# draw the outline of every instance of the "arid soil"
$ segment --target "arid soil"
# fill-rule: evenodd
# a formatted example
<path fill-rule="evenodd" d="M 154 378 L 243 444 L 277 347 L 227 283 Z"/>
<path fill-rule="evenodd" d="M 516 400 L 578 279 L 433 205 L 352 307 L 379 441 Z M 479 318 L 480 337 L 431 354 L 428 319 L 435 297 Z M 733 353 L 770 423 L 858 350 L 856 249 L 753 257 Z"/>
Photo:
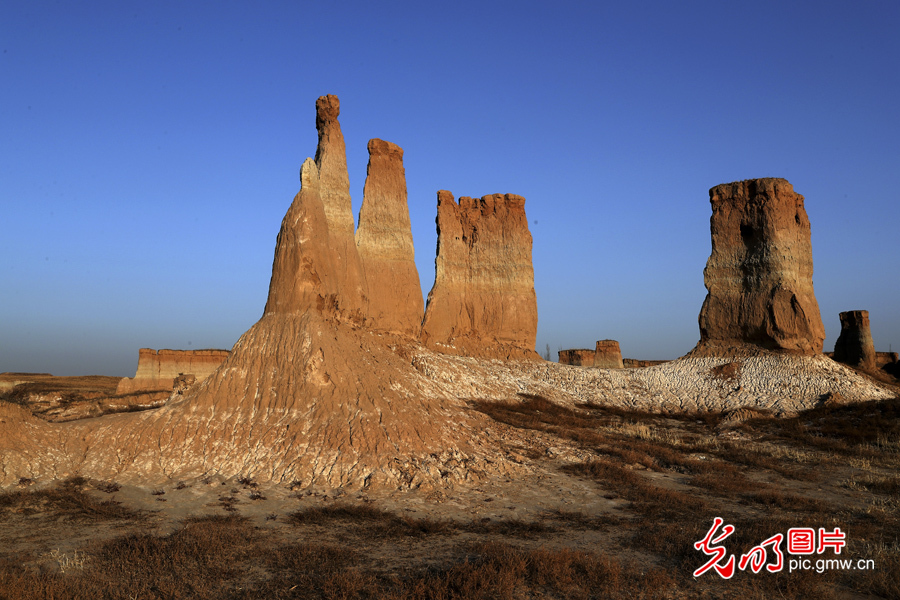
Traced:
<path fill-rule="evenodd" d="M 443 488 L 352 490 L 316 487 L 302 481 L 263 485 L 248 478 L 226 479 L 212 477 L 148 487 L 82 479 L 51 483 L 24 480 L 0 497 L 0 598 L 698 598 L 894 598 L 900 596 L 900 401 L 896 398 L 842 405 L 827 401 L 792 416 L 777 417 L 764 408 L 703 412 L 656 413 L 588 400 L 563 403 L 525 392 L 513 401 L 469 400 L 470 409 L 490 420 L 489 434 L 508 461 L 521 465 L 521 473 L 493 474 Z M 716 516 L 735 527 L 733 535 L 717 544 L 738 557 L 775 535 L 796 527 L 843 531 L 846 543 L 838 557 L 830 550 L 805 557 L 785 552 L 782 571 L 753 573 L 750 565 L 726 580 L 712 570 L 696 578 L 691 574 L 710 558 L 694 547 L 708 532 Z M 791 568 L 790 559 L 811 559 L 808 568 Z M 735 367 L 717 370 L 718 377 L 735 379 Z M 849 559 L 848 565 L 823 561 Z"/>
<path fill-rule="evenodd" d="M 106 414 L 144 410 L 162 405 L 169 399 L 171 391 L 142 391 L 118 394 L 117 387 L 122 378 L 105 376 L 87 376 L 59 377 L 48 374 L 16 373 L 0 373 L 0 400 L 26 407 L 34 416 L 50 422 L 63 422 L 101 416 Z"/>

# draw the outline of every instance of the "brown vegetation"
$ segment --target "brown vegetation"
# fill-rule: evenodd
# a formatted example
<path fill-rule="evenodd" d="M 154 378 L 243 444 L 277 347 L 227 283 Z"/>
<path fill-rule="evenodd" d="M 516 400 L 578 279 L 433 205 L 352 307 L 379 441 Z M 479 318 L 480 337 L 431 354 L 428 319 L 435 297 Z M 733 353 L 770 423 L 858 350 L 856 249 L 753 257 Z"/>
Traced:
<path fill-rule="evenodd" d="M 242 515 L 248 494 L 262 495 L 266 489 L 245 476 L 221 495 L 220 516 L 187 519 L 169 533 L 147 530 L 145 517 L 97 494 L 118 492 L 116 483 L 72 479 L 54 488 L 32 491 L 32 481 L 22 480 L 19 490 L 0 495 L 0 523 L 14 515 L 134 524 L 127 534 L 45 554 L 8 547 L 0 552 L 0 598 L 396 598 L 401 599 L 532 598 L 840 598 L 851 592 L 889 599 L 900 595 L 900 522 L 897 400 L 818 408 L 786 420 L 760 415 L 727 428 L 727 416 L 707 413 L 664 415 L 589 404 L 568 408 L 534 395 L 515 403 L 474 402 L 475 408 L 521 431 L 539 431 L 536 443 L 570 444 L 586 458 L 543 463 L 597 487 L 597 498 L 615 498 L 618 513 L 556 510 L 533 520 L 459 519 L 405 516 L 368 502 L 328 502 L 268 518 L 264 528 Z M 717 515 L 736 528 L 723 546 L 738 556 L 772 535 L 798 526 L 840 528 L 849 535 L 842 558 L 874 560 L 875 570 L 836 569 L 754 574 L 740 570 L 728 581 L 712 573 L 691 577 L 707 558 L 692 546 L 705 535 Z M 534 461 L 551 461 L 536 451 Z"/>

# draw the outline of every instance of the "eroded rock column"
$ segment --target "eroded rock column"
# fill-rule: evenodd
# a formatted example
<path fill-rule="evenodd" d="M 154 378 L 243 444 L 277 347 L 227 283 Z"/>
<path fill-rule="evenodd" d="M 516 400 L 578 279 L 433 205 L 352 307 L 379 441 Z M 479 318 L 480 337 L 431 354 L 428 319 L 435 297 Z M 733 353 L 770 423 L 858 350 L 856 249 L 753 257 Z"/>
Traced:
<path fill-rule="evenodd" d="M 825 334 L 812 283 L 813 269 L 809 222 L 801 195 L 795 193 L 790 183 L 780 177 L 742 181 L 716 186 L 710 190 L 712 252 L 704 272 L 704 279 L 708 292 L 699 316 L 701 339 L 698 349 L 713 350 L 748 344 L 771 350 L 780 350 L 809 355 L 821 354 Z"/>
<path fill-rule="evenodd" d="M 611 369 L 616 368 L 620 369 L 624 367 L 621 351 L 618 341 L 614 340 L 600 340 L 596 342 L 593 366 L 596 368 Z"/>
<path fill-rule="evenodd" d="M 841 331 L 835 345 L 833 359 L 839 362 L 864 369 L 875 370 L 876 366 L 876 355 L 870 329 L 869 312 L 864 310 L 856 310 L 839 313 L 841 325 Z"/>
<path fill-rule="evenodd" d="M 340 308 L 343 317 L 361 323 L 366 316 L 367 292 L 365 274 L 357 251 L 354 232 L 355 228 L 350 197 L 345 144 L 338 118 L 340 111 L 339 99 L 333 95 L 325 95 L 316 100 L 316 124 L 318 139 L 315 162 L 318 169 L 319 191 L 324 209 L 330 241 L 335 251 L 336 266 L 334 272 L 341 302 Z"/>
<path fill-rule="evenodd" d="M 407 199 L 407 191 L 402 148 L 392 143 L 378 139 L 373 139 L 368 142 L 369 160 L 362 207 L 360 211 L 356 242 L 359 255 L 366 277 L 368 293 L 368 314 L 370 327 L 416 336 L 420 329 L 424 313 L 424 304 L 420 282 L 414 258 L 414 248 Z"/>
<path fill-rule="evenodd" d="M 216 349 L 188 350 L 155 349 L 141 348 L 135 377 L 123 378 L 117 386 L 116 394 L 124 394 L 152 390 L 171 390 L 177 377 L 183 374 L 193 375 L 196 381 L 201 381 L 214 372 L 229 355 L 229 351 Z"/>
<path fill-rule="evenodd" d="M 441 190 L 438 195 L 436 278 L 434 286 L 429 294 L 422 331 L 422 339 L 428 345 L 441 351 L 476 356 L 511 358 L 518 357 L 539 358 L 534 350 L 537 326 L 537 310 L 532 261 L 532 240 L 524 210 L 525 198 L 512 194 L 495 194 L 480 198 L 460 197 L 458 205 L 449 191 Z"/>

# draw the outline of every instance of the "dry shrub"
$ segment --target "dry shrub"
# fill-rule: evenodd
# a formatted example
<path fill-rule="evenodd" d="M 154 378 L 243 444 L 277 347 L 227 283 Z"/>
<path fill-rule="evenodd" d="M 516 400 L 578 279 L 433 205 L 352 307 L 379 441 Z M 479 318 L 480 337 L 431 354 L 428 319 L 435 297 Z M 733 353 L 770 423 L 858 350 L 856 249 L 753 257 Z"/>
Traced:
<path fill-rule="evenodd" d="M 581 599 L 615 597 L 648 598 L 669 598 L 675 581 L 661 569 L 621 562 L 599 554 L 569 549 L 557 550 L 544 549 L 526 550 L 504 544 L 488 543 L 470 546 L 464 560 L 451 566 L 405 582 L 405 593 L 383 596 L 414 599 L 488 599 L 541 597 Z"/>
<path fill-rule="evenodd" d="M 734 467 L 721 461 L 701 460 L 687 456 L 682 448 L 674 448 L 664 443 L 633 440 L 628 442 L 632 452 L 642 452 L 652 459 L 652 466 L 647 467 L 656 470 L 674 470 L 689 473 L 727 472 L 732 473 L 736 471 Z"/>
<path fill-rule="evenodd" d="M 632 503 L 632 508 L 643 515 L 659 518 L 676 518 L 686 513 L 690 514 L 705 511 L 708 507 L 706 501 L 698 497 L 657 486 L 632 470 L 603 460 L 593 460 L 564 467 L 562 471 L 575 475 L 588 477 L 601 482 Z"/>
<path fill-rule="evenodd" d="M 693 476 L 690 480 L 691 485 L 705 489 L 721 496 L 729 496 L 736 493 L 742 493 L 760 489 L 760 484 L 749 480 L 741 473 L 735 470 L 734 472 L 725 471 L 701 473 Z"/>
<path fill-rule="evenodd" d="M 845 487 L 857 488 L 861 488 L 871 492 L 896 496 L 900 496 L 900 477 L 894 476 L 879 476 L 872 474 L 866 474 L 865 476 L 852 478 Z"/>
<path fill-rule="evenodd" d="M 449 532 L 453 525 L 448 521 L 429 519 L 418 519 L 399 516 L 393 513 L 363 504 L 341 504 L 328 506 L 314 507 L 288 514 L 288 521 L 297 525 L 326 525 L 338 522 L 365 529 L 366 535 L 384 537 L 408 535 L 424 535 Z"/>
<path fill-rule="evenodd" d="M 57 512 L 70 519 L 91 520 L 139 519 L 143 517 L 142 513 L 125 507 L 115 500 L 99 501 L 82 489 L 87 485 L 87 479 L 76 477 L 61 482 L 54 487 L 36 490 L 22 490 L 0 493 L 0 508 L 14 509 L 30 514 L 41 512 Z M 1 519 L 4 513 L 0 512 Z"/>
<path fill-rule="evenodd" d="M 848 573 L 853 589 L 860 592 L 876 595 L 883 598 L 900 598 L 900 542 L 896 540 L 891 544 L 878 543 L 866 545 L 863 555 L 854 555 L 860 558 L 873 560 L 875 566 L 874 570 L 855 570 Z"/>
<path fill-rule="evenodd" d="M 179 529 L 167 536 L 141 535 L 130 535 L 105 544 L 94 555 L 95 571 L 102 576 L 108 587 L 122 585 L 128 589 L 141 590 L 141 597 L 155 589 L 158 595 L 164 597 L 192 597 L 205 598 L 224 593 L 230 586 L 227 582 L 238 578 L 244 571 L 243 563 L 256 551 L 256 534 L 245 518 L 234 516 L 214 516 L 189 520 Z"/>
<path fill-rule="evenodd" d="M 694 548 L 694 543 L 704 538 L 712 524 L 713 516 L 723 516 L 725 523 L 735 525 L 734 534 L 718 544 L 725 547 L 728 554 L 738 557 L 774 534 L 785 533 L 792 526 L 814 526 L 818 521 L 770 516 L 762 519 L 744 519 L 726 514 L 686 516 L 683 520 L 664 522 L 656 521 L 642 522 L 629 542 L 634 547 L 650 551 L 663 558 L 671 573 L 679 575 L 679 589 L 686 597 L 709 598 L 757 598 L 761 600 L 771 598 L 799 599 L 818 598 L 828 599 L 842 597 L 836 590 L 836 582 L 842 574 L 833 572 L 797 571 L 789 574 L 787 564 L 780 573 L 741 571 L 737 569 L 732 579 L 724 580 L 712 571 L 694 579 L 691 574 L 711 558 Z"/>
<path fill-rule="evenodd" d="M 825 513 L 829 511 L 830 507 L 828 504 L 819 500 L 808 498 L 784 492 L 777 489 L 768 488 L 755 492 L 745 493 L 741 495 L 742 498 L 761 505 L 794 511 L 813 512 L 820 512 Z"/>
<path fill-rule="evenodd" d="M 772 471 L 790 479 L 813 481 L 817 479 L 817 474 L 813 471 L 803 469 L 793 466 L 785 465 L 783 458 L 777 458 L 757 448 L 751 447 L 747 444 L 740 444 L 732 442 L 725 442 L 717 448 L 710 451 L 721 459 L 748 466 Z"/>
<path fill-rule="evenodd" d="M 898 449 L 883 445 L 883 440 L 900 440 L 900 398 L 884 400 L 833 406 L 825 405 L 801 412 L 798 416 L 788 419 L 753 419 L 745 425 L 752 429 L 767 432 L 783 440 L 790 440 L 810 447 L 847 455 L 870 456 L 886 451 L 896 453 Z"/>
<path fill-rule="evenodd" d="M 581 529 L 589 529 L 593 530 L 606 529 L 614 525 L 620 525 L 622 522 L 622 518 L 610 515 L 602 515 L 596 516 L 587 514 L 582 511 L 567 511 L 556 509 L 546 513 L 547 517 L 551 518 L 564 524 Z"/>
<path fill-rule="evenodd" d="M 269 599 L 292 598 L 302 599 L 325 598 L 359 598 L 367 590 L 377 590 L 378 582 L 374 575 L 362 572 L 354 566 L 360 561 L 359 555 L 347 548 L 323 544 L 292 544 L 285 546 L 277 546 L 268 550 L 263 557 L 263 563 L 270 576 L 234 598 L 265 598 Z"/>
<path fill-rule="evenodd" d="M 24 568 L 19 562 L 0 561 L 0 597 L 10 600 L 29 600 L 41 598 L 85 598 L 98 599 L 127 598 L 208 600 L 213 598 L 250 599 L 390 598 L 416 600 L 521 598 L 536 597 L 585 599 L 603 597 L 670 598 L 676 582 L 662 570 L 648 565 L 625 563 L 600 554 L 578 550 L 537 548 L 529 550 L 501 543 L 481 543 L 457 546 L 453 557 L 440 566 L 416 565 L 389 575 L 367 568 L 367 558 L 346 548 L 320 544 L 267 544 L 253 527 L 237 516 L 191 520 L 169 536 L 129 536 L 91 547 L 91 559 L 84 571 L 70 574 L 42 573 Z"/>
<path fill-rule="evenodd" d="M 93 599 L 157 598 L 209 600 L 228 597 L 235 587 L 235 582 L 245 574 L 245 561 L 258 551 L 253 528 L 238 517 L 213 517 L 187 521 L 184 526 L 169 536 L 131 535 L 89 547 L 86 552 L 89 558 L 83 570 L 63 573 L 49 573 L 26 568 L 20 563 L 0 562 L 0 598 L 11 600 L 34 600 L 52 598 Z"/>
<path fill-rule="evenodd" d="M 541 521 L 526 521 L 518 519 L 504 519 L 502 520 L 483 520 L 479 522 L 473 522 L 459 527 L 460 530 L 480 534 L 497 535 L 515 537 L 521 537 L 530 538 L 542 534 L 552 533 L 558 529 Z"/>

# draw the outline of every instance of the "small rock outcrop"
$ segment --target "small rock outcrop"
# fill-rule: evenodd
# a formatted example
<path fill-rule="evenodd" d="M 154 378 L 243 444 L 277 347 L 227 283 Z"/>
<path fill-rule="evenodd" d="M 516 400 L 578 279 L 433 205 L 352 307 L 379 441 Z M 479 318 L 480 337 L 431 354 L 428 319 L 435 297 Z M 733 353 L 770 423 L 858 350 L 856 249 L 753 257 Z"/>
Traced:
<path fill-rule="evenodd" d="M 713 187 L 709 193 L 713 213 L 711 219 L 712 251 L 703 274 L 708 293 L 699 316 L 701 339 L 696 350 L 717 353 L 738 346 L 749 345 L 768 350 L 785 351 L 805 355 L 821 355 L 825 334 L 812 283 L 813 269 L 809 222 L 801 195 L 795 193 L 790 183 L 780 177 L 740 181 Z"/>
<path fill-rule="evenodd" d="M 596 342 L 596 347 L 593 364 L 594 368 L 613 369 L 623 369 L 624 365 L 619 344 L 616 340 L 600 340 Z"/>
<path fill-rule="evenodd" d="M 206 378 L 221 365 L 230 354 L 228 350 L 209 349 L 201 350 L 178 350 L 141 348 L 135 377 L 122 379 L 115 390 L 118 395 L 144 391 L 172 390 L 175 379 L 183 374 L 192 374 L 197 382 Z"/>
<path fill-rule="evenodd" d="M 852 366 L 870 370 L 876 370 L 876 355 L 870 329 L 869 312 L 864 310 L 840 312 L 841 331 L 835 345 L 833 357 L 836 361 Z"/>
<path fill-rule="evenodd" d="M 345 142 L 338 118 L 341 104 L 335 95 L 325 95 L 316 100 L 316 124 L 318 139 L 315 161 L 318 172 L 319 190 L 327 224 L 334 257 L 337 262 L 336 268 L 330 271 L 335 277 L 341 300 L 339 307 L 343 318 L 360 323 L 365 319 L 367 303 L 367 288 L 365 274 L 356 247 L 355 236 L 347 167 Z"/>
<path fill-rule="evenodd" d="M 537 330 L 537 310 L 532 261 L 532 241 L 524 208 L 525 198 L 512 194 L 494 194 L 480 198 L 460 197 L 458 205 L 450 191 L 438 191 L 437 233 L 438 237 L 435 283 L 428 296 L 421 338 L 426 345 L 442 352 L 484 357 L 509 358 L 540 358 L 534 350 Z"/>
<path fill-rule="evenodd" d="M 569 349 L 558 351 L 558 363 L 566 365 L 592 367 L 594 363 L 595 354 L 595 350 L 589 349 Z"/>
<path fill-rule="evenodd" d="M 420 282 L 414 258 L 414 248 L 407 199 L 407 191 L 402 148 L 392 143 L 377 139 L 368 141 L 369 158 L 363 201 L 359 216 L 359 226 L 356 232 L 356 244 L 368 285 L 368 323 L 370 328 L 417 336 L 424 314 L 424 304 Z"/>
<path fill-rule="evenodd" d="M 623 364 L 626 369 L 644 368 L 664 364 L 672 361 L 666 360 L 646 360 L 623 358 Z"/>

